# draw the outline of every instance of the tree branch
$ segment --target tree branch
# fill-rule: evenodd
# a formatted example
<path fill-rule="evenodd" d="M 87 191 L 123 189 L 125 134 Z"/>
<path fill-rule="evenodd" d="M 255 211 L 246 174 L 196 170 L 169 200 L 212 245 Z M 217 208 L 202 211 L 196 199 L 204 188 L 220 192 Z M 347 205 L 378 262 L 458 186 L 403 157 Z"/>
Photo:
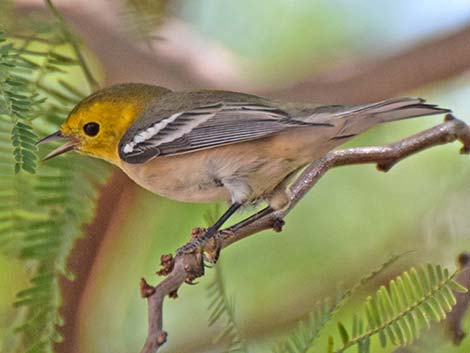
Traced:
<path fill-rule="evenodd" d="M 463 143 L 462 153 L 470 153 L 470 128 L 463 122 L 448 115 L 445 122 L 432 128 L 389 145 L 377 147 L 363 147 L 346 149 L 329 152 L 322 158 L 314 162 L 308 167 L 304 171 L 290 187 L 290 204 L 286 209 L 277 211 L 266 209 L 251 217 L 233 226 L 219 232 L 219 239 L 222 249 L 240 240 L 264 230 L 279 226 L 280 221 L 293 209 L 300 200 L 319 180 L 329 169 L 338 166 L 356 164 L 375 163 L 380 171 L 387 171 L 401 160 L 415 153 L 431 147 L 452 142 L 458 140 Z M 162 256 L 162 268 L 159 274 L 168 276 L 155 287 L 149 286 L 144 279 L 141 283 L 141 294 L 148 300 L 148 335 L 141 353 L 155 353 L 165 343 L 167 335 L 163 328 L 163 322 L 162 311 L 164 299 L 167 295 L 171 297 L 176 297 L 176 291 L 185 282 L 191 282 L 196 278 L 203 275 L 203 256 L 200 250 L 193 253 L 177 255 L 174 259 L 170 255 Z M 205 247 L 211 246 L 208 242 Z"/>
<path fill-rule="evenodd" d="M 67 324 L 60 328 L 61 335 L 66 338 L 55 346 L 54 353 L 80 353 L 79 337 L 74 333 L 78 330 L 79 324 L 77 316 L 84 291 L 92 274 L 93 266 L 98 256 L 107 234 L 111 233 L 112 229 L 121 227 L 125 219 L 127 206 L 134 204 L 137 190 L 134 184 L 130 184 L 126 175 L 121 170 L 116 170 L 101 191 L 97 206 L 100 211 L 94 221 L 86 227 L 84 236 L 78 240 L 68 261 L 68 268 L 75 276 L 73 282 L 65 278 L 61 278 L 61 289 L 64 300 L 60 313 Z"/>
<path fill-rule="evenodd" d="M 470 26 L 466 26 L 456 31 L 424 42 L 389 57 L 378 59 L 363 57 L 353 66 L 349 65 L 337 68 L 310 78 L 308 81 L 299 83 L 291 87 L 267 93 L 269 96 L 294 101 L 311 101 L 346 104 L 356 104 L 381 100 L 412 89 L 444 80 L 470 69 Z"/>

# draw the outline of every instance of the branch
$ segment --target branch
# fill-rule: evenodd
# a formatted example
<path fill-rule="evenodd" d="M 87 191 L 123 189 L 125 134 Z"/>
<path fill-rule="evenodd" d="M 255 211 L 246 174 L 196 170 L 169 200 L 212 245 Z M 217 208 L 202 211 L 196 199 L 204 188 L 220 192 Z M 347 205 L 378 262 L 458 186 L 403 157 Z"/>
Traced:
<path fill-rule="evenodd" d="M 470 128 L 463 122 L 448 115 L 445 122 L 432 128 L 389 145 L 378 147 L 363 147 L 346 149 L 329 152 L 322 158 L 312 163 L 290 187 L 290 204 L 285 210 L 274 211 L 268 208 L 241 222 L 218 233 L 220 242 L 223 249 L 240 240 L 264 230 L 279 227 L 281 221 L 296 205 L 300 200 L 320 179 L 329 169 L 338 166 L 369 163 L 377 164 L 379 171 L 388 171 L 399 161 L 413 154 L 431 147 L 448 143 L 458 140 L 463 143 L 462 153 L 470 153 Z M 168 276 L 155 287 L 149 285 L 144 279 L 141 283 L 141 294 L 148 300 L 148 335 L 141 353 L 155 353 L 166 342 L 167 334 L 163 328 L 163 322 L 162 311 L 164 299 L 167 295 L 174 298 L 179 287 L 186 282 L 191 283 L 194 279 L 203 275 L 203 270 L 202 252 L 195 251 L 194 253 L 177 255 L 174 259 L 170 255 L 162 256 L 162 268 L 158 273 Z"/>
<path fill-rule="evenodd" d="M 470 69 L 470 27 L 467 25 L 457 31 L 429 40 L 389 57 L 378 59 L 362 58 L 353 66 L 349 65 L 337 68 L 313 77 L 306 82 L 300 83 L 292 87 L 279 90 L 268 93 L 269 96 L 294 101 L 311 101 L 347 104 L 356 104 L 381 100 L 420 87 L 447 79 Z"/>
<path fill-rule="evenodd" d="M 470 304 L 470 292 L 465 293 L 455 293 L 457 303 L 454 307 L 451 313 L 449 313 L 446 323 L 448 331 L 455 345 L 460 345 L 461 341 L 465 338 L 466 334 L 463 329 L 463 320 L 466 313 L 468 312 Z M 458 262 L 459 268 L 463 271 L 458 276 L 456 280 L 465 287 L 470 290 L 470 253 L 461 253 L 458 258 Z"/>
<path fill-rule="evenodd" d="M 101 191 L 97 206 L 100 211 L 94 221 L 85 228 L 85 236 L 78 240 L 68 260 L 68 268 L 74 275 L 73 284 L 69 279 L 61 278 L 62 303 L 61 314 L 67 324 L 60 328 L 61 336 L 67 338 L 55 345 L 54 353 L 79 353 L 79 337 L 74 333 L 78 331 L 79 323 L 77 314 L 83 294 L 92 274 L 93 266 L 105 242 L 106 237 L 115 229 L 121 227 L 125 217 L 127 205 L 132 205 L 135 201 L 137 189 L 132 184 L 128 185 L 128 179 L 126 175 L 117 169 Z"/>

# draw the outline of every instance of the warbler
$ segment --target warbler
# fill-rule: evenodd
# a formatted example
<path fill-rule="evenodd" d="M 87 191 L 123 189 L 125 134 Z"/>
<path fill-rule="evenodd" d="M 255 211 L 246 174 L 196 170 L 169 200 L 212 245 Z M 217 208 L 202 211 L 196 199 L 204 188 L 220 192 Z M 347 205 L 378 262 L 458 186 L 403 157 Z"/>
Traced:
<path fill-rule="evenodd" d="M 273 210 L 286 207 L 289 199 L 287 186 L 291 177 L 308 164 L 357 135 L 380 123 L 422 116 L 447 113 L 451 111 L 429 104 L 419 98 L 395 98 L 376 103 L 356 106 L 326 105 L 283 103 L 244 93 L 206 90 L 175 92 L 162 87 L 135 83 L 126 83 L 99 90 L 77 104 L 58 131 L 40 140 L 39 144 L 64 139 L 65 144 L 51 152 L 45 160 L 71 150 L 106 160 L 120 168 L 134 181 L 150 191 L 178 201 L 193 202 L 213 202 L 224 200 L 230 204 L 229 208 L 215 224 L 206 231 L 205 239 L 211 237 L 240 206 L 265 200 Z"/>

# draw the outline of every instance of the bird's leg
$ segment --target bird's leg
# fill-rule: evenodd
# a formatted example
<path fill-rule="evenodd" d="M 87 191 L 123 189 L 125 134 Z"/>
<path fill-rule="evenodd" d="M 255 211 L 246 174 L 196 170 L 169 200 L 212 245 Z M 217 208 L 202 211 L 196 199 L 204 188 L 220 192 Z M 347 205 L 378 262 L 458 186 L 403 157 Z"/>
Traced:
<path fill-rule="evenodd" d="M 239 228 L 242 227 L 251 223 L 259 219 L 272 212 L 273 210 L 269 205 L 261 210 L 252 215 L 247 218 L 236 224 L 238 229 Z M 232 227 L 228 228 L 231 229 Z"/>
<path fill-rule="evenodd" d="M 223 224 L 241 207 L 241 203 L 234 202 L 228 209 L 213 225 L 208 228 L 206 232 L 202 238 L 203 243 L 213 237 Z"/>
<path fill-rule="evenodd" d="M 269 206 L 267 206 L 261 210 L 232 226 L 226 229 L 229 232 L 233 232 L 250 224 L 274 212 L 273 208 Z"/>
<path fill-rule="evenodd" d="M 241 222 L 237 223 L 236 228 L 230 227 L 223 230 L 218 230 L 214 236 L 208 241 L 207 248 L 213 249 L 210 251 L 206 251 L 203 255 L 205 262 L 215 264 L 218 260 L 222 246 L 223 239 L 231 237 L 234 232 L 241 227 L 247 226 L 252 223 L 276 211 L 272 207 L 268 206 L 252 215 Z M 272 229 L 277 232 L 280 232 L 284 223 L 283 219 L 279 218 L 275 218 L 272 224 Z"/>
<path fill-rule="evenodd" d="M 230 235 L 230 233 L 236 231 L 241 228 L 245 227 L 270 214 L 288 207 L 290 202 L 290 192 L 288 186 L 293 177 L 297 174 L 300 168 L 295 170 L 285 177 L 283 181 L 279 184 L 271 194 L 269 198 L 269 205 L 263 209 L 257 212 L 251 216 L 231 227 L 225 230 L 226 234 L 222 234 L 222 236 L 226 235 Z M 284 220 L 281 218 L 277 218 L 275 217 L 272 223 L 272 229 L 276 232 L 281 232 L 284 225 Z"/>
<path fill-rule="evenodd" d="M 213 248 L 215 248 L 214 252 L 214 256 L 215 260 L 211 260 L 210 262 L 216 262 L 219 254 L 221 246 L 219 241 L 214 237 L 222 225 L 241 207 L 241 203 L 234 202 L 222 215 L 213 225 L 208 228 L 202 236 L 195 237 L 188 243 L 183 246 L 176 251 L 177 255 L 183 253 L 190 253 L 194 252 L 198 248 L 203 248 L 204 246 L 209 240 L 214 239 L 215 244 L 214 244 Z"/>

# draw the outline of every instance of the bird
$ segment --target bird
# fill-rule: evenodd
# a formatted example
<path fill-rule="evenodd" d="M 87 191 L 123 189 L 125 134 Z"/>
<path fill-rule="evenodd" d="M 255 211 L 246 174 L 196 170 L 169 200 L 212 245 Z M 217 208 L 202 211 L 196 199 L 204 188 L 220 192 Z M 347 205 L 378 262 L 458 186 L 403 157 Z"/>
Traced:
<path fill-rule="evenodd" d="M 282 102 L 244 93 L 218 90 L 173 91 L 163 87 L 140 83 L 123 83 L 98 90 L 82 100 L 73 108 L 59 130 L 40 140 L 38 145 L 58 140 L 66 142 L 43 158 L 47 160 L 69 151 L 74 151 L 104 160 L 120 168 L 134 181 L 149 191 L 177 201 L 199 203 L 227 202 L 229 207 L 216 222 L 207 229 L 203 239 L 209 240 L 235 212 L 244 206 L 266 201 L 272 210 L 281 210 L 289 205 L 289 182 L 297 172 L 330 151 L 379 124 L 417 117 L 447 113 L 451 110 L 426 103 L 424 99 L 411 97 L 393 98 L 374 103 L 354 106 Z"/>

